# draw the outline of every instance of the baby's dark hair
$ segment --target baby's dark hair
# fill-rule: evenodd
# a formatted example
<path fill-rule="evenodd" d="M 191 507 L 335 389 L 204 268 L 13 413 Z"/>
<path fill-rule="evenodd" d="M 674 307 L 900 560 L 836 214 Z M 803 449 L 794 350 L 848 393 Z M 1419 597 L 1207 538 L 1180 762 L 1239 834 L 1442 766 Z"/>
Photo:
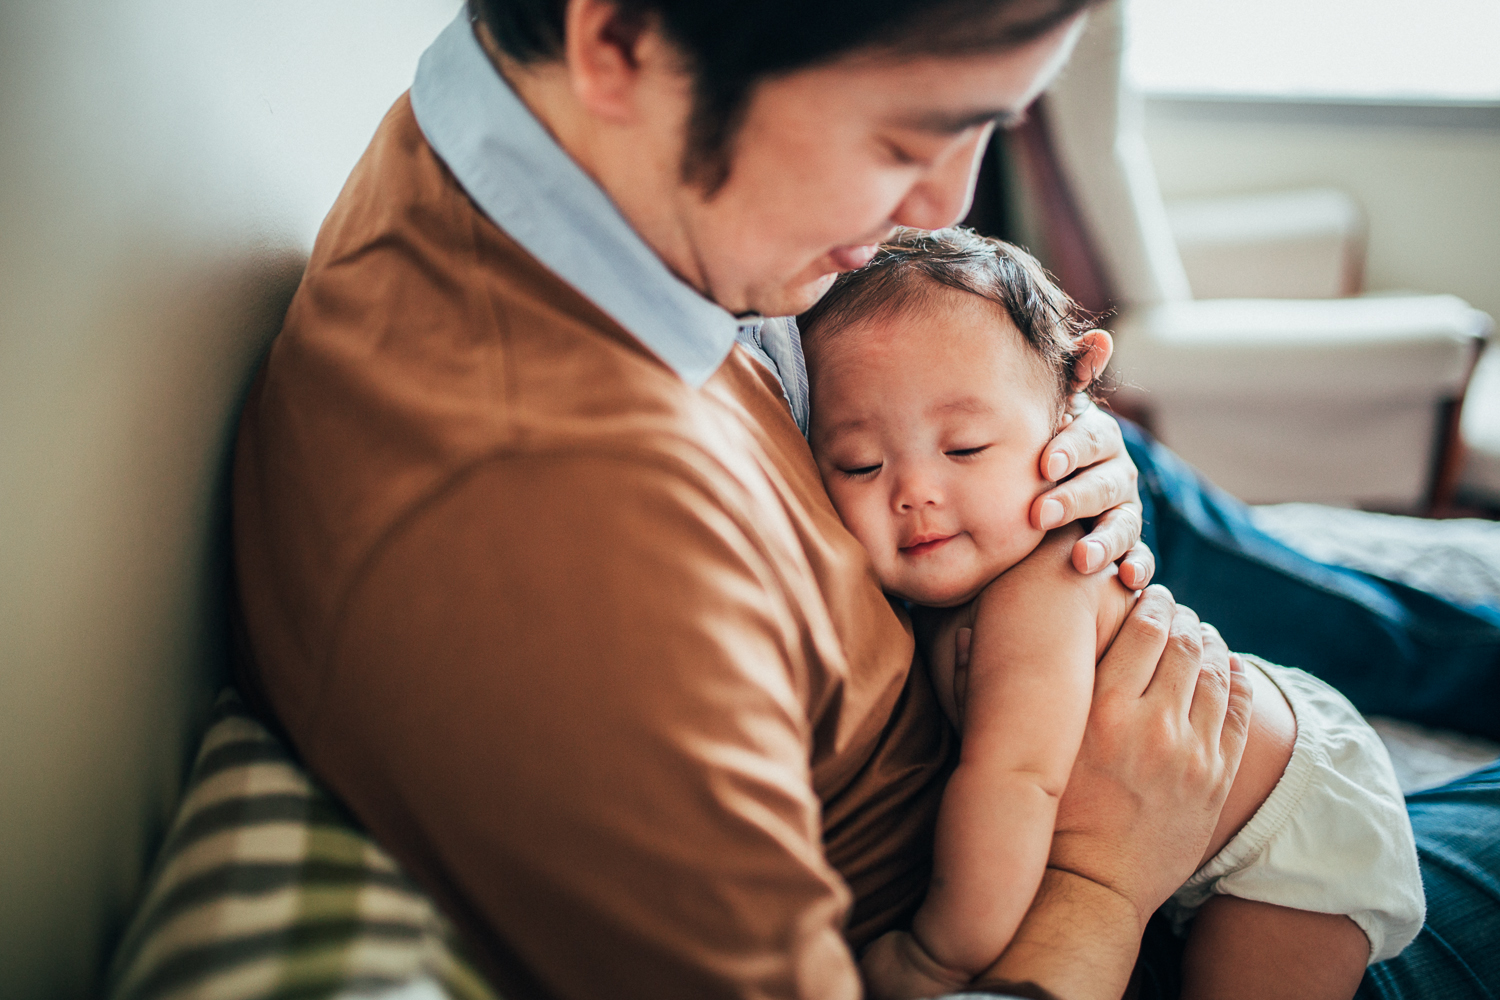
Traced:
<path fill-rule="evenodd" d="M 1093 327 L 1091 316 L 1061 290 L 1032 255 L 1013 244 L 960 227 L 931 231 L 907 228 L 898 230 L 864 267 L 840 275 L 823 298 L 797 320 L 803 339 L 812 344 L 857 322 L 888 317 L 918 305 L 939 285 L 975 294 L 1004 308 L 1022 337 L 1056 378 L 1061 401 L 1069 400 L 1076 384 L 1097 400 L 1107 390 L 1102 372 L 1079 371 L 1088 350 L 1080 338 Z"/>

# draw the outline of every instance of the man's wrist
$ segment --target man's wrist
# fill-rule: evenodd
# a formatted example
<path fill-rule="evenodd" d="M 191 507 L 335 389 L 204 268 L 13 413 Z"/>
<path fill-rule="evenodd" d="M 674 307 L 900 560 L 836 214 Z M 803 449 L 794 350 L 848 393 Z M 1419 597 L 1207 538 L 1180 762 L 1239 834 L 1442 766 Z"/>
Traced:
<path fill-rule="evenodd" d="M 988 979 L 960 993 L 951 993 L 940 1000 L 958 1000 L 962 997 L 971 997 L 975 1000 L 988 997 L 993 1000 L 1065 1000 L 1049 990 L 1045 990 L 1032 982 L 1002 982 L 997 979 Z"/>
<path fill-rule="evenodd" d="M 1068 868 L 1048 864 L 1038 896 L 1045 890 L 1066 898 L 1088 899 L 1089 904 L 1110 920 L 1128 921 L 1133 924 L 1136 940 L 1144 935 L 1146 926 L 1153 912 L 1149 910 L 1143 911 L 1134 898 L 1113 886 Z"/>
<path fill-rule="evenodd" d="M 1055 994 L 1037 984 L 1029 982 L 1019 983 L 990 979 L 973 984 L 963 992 L 946 996 L 941 1000 L 955 1000 L 962 997 L 983 998 L 1003 998 L 1003 1000 L 1064 1000 Z"/>
<path fill-rule="evenodd" d="M 970 986 L 970 991 L 986 990 L 1018 996 L 1065 1000 L 1115 1000 L 1124 991 L 1133 969 L 1143 928 L 1138 909 L 1132 900 L 1106 885 L 1067 870 L 1048 867 L 1030 910 L 1001 959 Z"/>

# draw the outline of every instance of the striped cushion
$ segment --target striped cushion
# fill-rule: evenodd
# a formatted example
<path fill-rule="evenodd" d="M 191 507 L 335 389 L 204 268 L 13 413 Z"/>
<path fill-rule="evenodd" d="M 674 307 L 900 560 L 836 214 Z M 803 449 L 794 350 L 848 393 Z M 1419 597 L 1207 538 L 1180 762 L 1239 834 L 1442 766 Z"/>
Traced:
<path fill-rule="evenodd" d="M 337 803 L 304 772 L 286 747 L 246 711 L 236 694 L 227 690 L 219 699 L 176 816 L 138 910 L 114 959 L 108 992 L 112 1000 L 260 1000 L 354 996 L 433 1000 L 497 1000 L 493 992 L 458 953 L 452 930 L 432 904 Z"/>

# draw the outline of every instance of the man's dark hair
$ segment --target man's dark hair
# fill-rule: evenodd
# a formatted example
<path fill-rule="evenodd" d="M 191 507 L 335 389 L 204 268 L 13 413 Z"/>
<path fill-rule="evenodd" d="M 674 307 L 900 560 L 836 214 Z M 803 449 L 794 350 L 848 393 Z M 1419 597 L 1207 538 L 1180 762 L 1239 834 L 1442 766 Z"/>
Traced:
<path fill-rule="evenodd" d="M 966 54 L 1010 48 L 1039 37 L 1098 0 L 616 0 L 623 23 L 637 25 L 654 24 L 687 59 L 694 81 L 694 97 L 683 164 L 684 176 L 712 193 L 728 178 L 731 145 L 757 81 L 828 62 L 861 49 L 887 50 L 896 55 Z M 559 58 L 563 50 L 565 0 L 468 0 L 472 16 L 483 22 L 503 53 L 523 64 Z"/>
<path fill-rule="evenodd" d="M 825 296 L 798 319 L 799 330 L 809 349 L 856 323 L 882 319 L 922 307 L 939 288 L 950 288 L 983 297 L 1005 311 L 1028 346 L 1036 353 L 1055 382 L 1060 406 L 1071 397 L 1077 385 L 1097 399 L 1108 389 L 1100 373 L 1080 370 L 1080 363 L 1088 352 L 1080 337 L 1092 328 L 1093 317 L 1061 290 L 1032 255 L 1013 244 L 958 227 L 930 232 L 916 229 L 899 229 L 864 267 L 840 275 Z"/>

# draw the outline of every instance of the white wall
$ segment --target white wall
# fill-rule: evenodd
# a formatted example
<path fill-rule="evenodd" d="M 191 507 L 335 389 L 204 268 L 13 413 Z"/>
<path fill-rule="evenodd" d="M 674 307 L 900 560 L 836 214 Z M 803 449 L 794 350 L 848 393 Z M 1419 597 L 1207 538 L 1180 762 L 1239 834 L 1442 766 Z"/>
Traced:
<path fill-rule="evenodd" d="M 458 0 L 8 0 L 0 4 L 0 817 L 0 993 L 9 999 L 91 996 L 106 945 L 119 928 L 170 809 L 222 659 L 222 605 L 211 585 L 222 568 L 214 518 L 221 515 L 224 456 L 237 399 L 256 357 L 273 334 L 320 220 L 381 116 L 410 80 L 418 54 L 458 9 Z"/>
<path fill-rule="evenodd" d="M 1299 116 L 1284 110 L 1259 115 L 1231 110 L 1215 115 L 1162 102 L 1148 103 L 1147 137 L 1163 189 L 1167 197 L 1251 192 L 1290 187 L 1330 184 L 1351 192 L 1362 205 L 1369 218 L 1368 288 L 1454 293 L 1500 318 L 1500 131 L 1494 114 L 1474 112 L 1475 125 L 1428 126 L 1414 123 L 1412 110 L 1382 115 L 1363 109 L 1343 114 L 1324 110 Z"/>

